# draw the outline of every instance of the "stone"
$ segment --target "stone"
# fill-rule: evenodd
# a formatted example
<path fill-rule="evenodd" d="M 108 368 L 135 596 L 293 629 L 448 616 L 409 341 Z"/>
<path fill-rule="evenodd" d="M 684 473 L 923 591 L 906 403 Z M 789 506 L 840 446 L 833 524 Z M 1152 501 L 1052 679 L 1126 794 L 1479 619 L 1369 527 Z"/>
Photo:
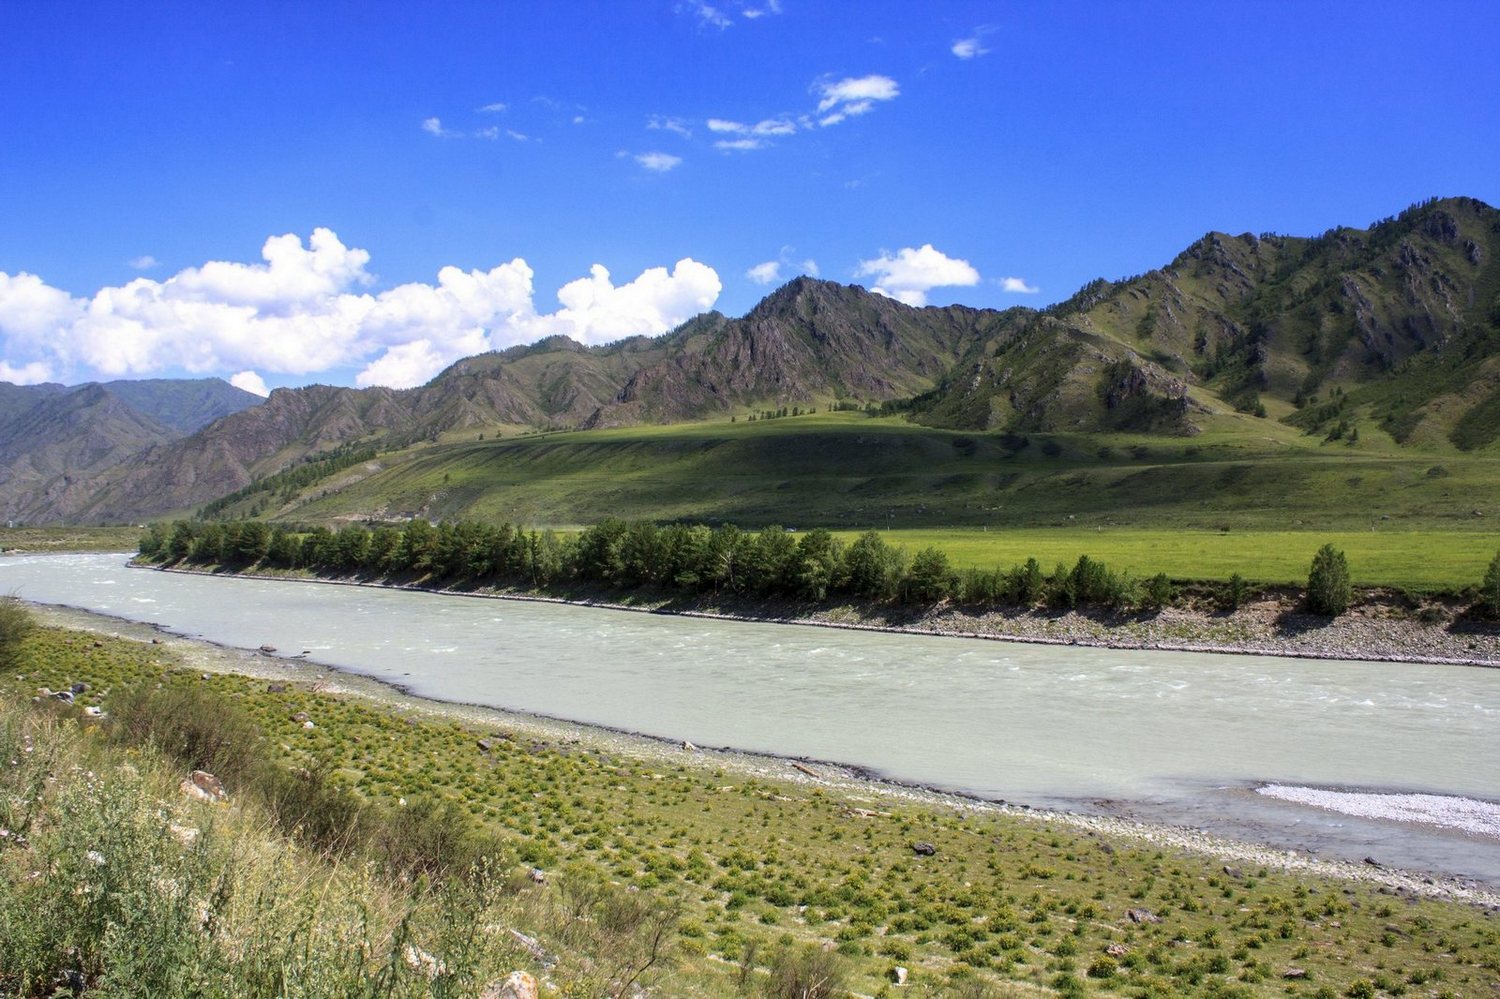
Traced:
<path fill-rule="evenodd" d="M 900 966 L 895 966 L 891 972 L 891 978 L 893 983 L 898 986 L 902 986 L 906 985 L 909 973 L 907 968 Z"/>
<path fill-rule="evenodd" d="M 195 770 L 180 785 L 182 792 L 192 799 L 205 802 L 221 802 L 227 799 L 227 794 L 217 777 L 205 771 Z"/>
<path fill-rule="evenodd" d="M 1380 868 L 1382 865 L 1371 856 L 1366 856 L 1363 861 L 1365 864 L 1373 867 Z"/>
<path fill-rule="evenodd" d="M 403 950 L 403 959 L 409 968 L 429 979 L 434 979 L 446 972 L 446 967 L 437 957 L 412 944 L 408 943 Z"/>
<path fill-rule="evenodd" d="M 546 880 L 545 872 L 541 868 L 532 867 L 529 872 L 529 877 L 532 882 L 538 884 L 543 884 Z"/>
<path fill-rule="evenodd" d="M 259 651 L 264 654 L 271 654 L 277 651 L 275 646 L 268 644 L 263 644 L 259 647 Z"/>
<path fill-rule="evenodd" d="M 537 980 L 528 972 L 517 970 L 509 974 L 505 979 L 489 983 L 480 994 L 480 999 L 538 999 L 539 992 Z"/>
<path fill-rule="evenodd" d="M 697 750 L 697 748 L 691 741 L 684 740 L 682 744 L 682 748 L 684 751 L 693 752 Z"/>
<path fill-rule="evenodd" d="M 1283 973 L 1283 979 L 1294 980 L 1306 979 L 1308 973 L 1304 968 L 1290 967 Z"/>
<path fill-rule="evenodd" d="M 1106 948 L 1105 952 L 1109 957 L 1118 959 L 1128 955 L 1128 949 L 1125 945 L 1118 943 L 1112 943 Z"/>
<path fill-rule="evenodd" d="M 50 695 L 55 699 L 65 703 L 71 704 L 74 700 L 74 694 L 70 691 L 58 691 Z"/>
<path fill-rule="evenodd" d="M 484 738 L 477 739 L 477 745 L 480 750 L 487 753 L 491 751 L 493 747 L 491 740 Z"/>
<path fill-rule="evenodd" d="M 83 693 L 86 693 L 91 687 L 85 682 L 75 682 L 70 687 L 70 692 L 76 696 Z"/>
<path fill-rule="evenodd" d="M 87 706 L 83 709 L 85 716 L 91 718 L 104 718 L 104 713 L 101 707 L 92 706 Z"/>
<path fill-rule="evenodd" d="M 315 728 L 315 723 L 310 720 L 302 722 L 302 728 L 305 730 L 311 730 Z"/>
<path fill-rule="evenodd" d="M 1222 869 L 1224 874 L 1230 877 L 1238 879 L 1242 877 L 1242 873 L 1238 868 L 1226 865 Z"/>
<path fill-rule="evenodd" d="M 921 841 L 912 844 L 911 848 L 916 855 L 923 856 L 934 856 L 937 852 L 936 847 L 929 842 Z"/>
<path fill-rule="evenodd" d="M 286 685 L 282 683 L 274 683 L 274 682 L 267 685 L 267 693 L 272 694 L 280 694 L 286 691 Z"/>
<path fill-rule="evenodd" d="M 1142 908 L 1133 908 L 1126 911 L 1126 915 L 1131 922 L 1139 924 L 1157 924 L 1162 922 L 1161 918 L 1150 910 Z"/>
<path fill-rule="evenodd" d="M 306 712 L 300 711 L 293 715 L 291 720 L 297 723 L 304 723 L 311 720 Z"/>

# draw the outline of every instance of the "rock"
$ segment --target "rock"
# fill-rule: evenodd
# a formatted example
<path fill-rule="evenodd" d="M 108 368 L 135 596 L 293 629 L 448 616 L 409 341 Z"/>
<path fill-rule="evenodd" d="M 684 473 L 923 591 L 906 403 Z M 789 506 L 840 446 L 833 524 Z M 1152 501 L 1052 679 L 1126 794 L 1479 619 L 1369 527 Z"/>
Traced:
<path fill-rule="evenodd" d="M 1112 943 L 1106 948 L 1105 952 L 1109 957 L 1118 959 L 1128 955 L 1128 949 L 1125 945 L 1118 943 Z"/>
<path fill-rule="evenodd" d="M 543 884 L 546 880 L 545 872 L 541 868 L 532 867 L 529 872 L 529 877 L 532 882 L 538 884 Z"/>
<path fill-rule="evenodd" d="M 403 960 L 412 970 L 430 979 L 434 979 L 446 972 L 446 967 L 438 958 L 422 949 L 408 942 L 403 951 Z"/>
<path fill-rule="evenodd" d="M 264 654 L 271 654 L 277 651 L 275 646 L 268 644 L 263 644 L 259 647 L 259 651 Z"/>
<path fill-rule="evenodd" d="M 693 752 L 697 750 L 697 748 L 691 741 L 684 740 L 682 744 L 682 748 L 684 751 Z"/>
<path fill-rule="evenodd" d="M 1294 980 L 1299 980 L 1308 978 L 1306 969 L 1295 967 L 1289 967 L 1283 974 L 1283 979 Z"/>
<path fill-rule="evenodd" d="M 536 960 L 546 969 L 550 969 L 556 966 L 557 958 L 545 950 L 538 940 L 523 933 L 511 927 L 509 932 L 513 939 L 523 947 Z"/>
<path fill-rule="evenodd" d="M 198 838 L 200 831 L 196 828 L 183 826 L 176 823 L 169 823 L 168 829 L 171 833 L 182 845 L 187 846 L 193 844 Z"/>
<path fill-rule="evenodd" d="M 70 692 L 76 696 L 83 693 L 86 693 L 91 687 L 85 682 L 75 682 L 70 687 Z"/>
<path fill-rule="evenodd" d="M 151 644 L 156 645 L 164 644 L 160 638 L 151 638 Z"/>
<path fill-rule="evenodd" d="M 267 693 L 272 694 L 280 694 L 286 691 L 286 685 L 282 683 L 274 683 L 274 682 L 267 685 Z"/>
<path fill-rule="evenodd" d="M 103 648 L 103 642 L 98 640 L 94 640 L 92 644 L 92 648 Z"/>
<path fill-rule="evenodd" d="M 1128 910 L 1126 914 L 1131 922 L 1139 924 L 1157 924 L 1162 922 L 1162 919 L 1150 910 L 1142 908 L 1133 908 Z"/>
<path fill-rule="evenodd" d="M 907 968 L 900 966 L 895 966 L 891 972 L 891 978 L 893 983 L 898 986 L 904 986 L 907 982 L 909 973 Z"/>
<path fill-rule="evenodd" d="M 74 694 L 70 691 L 58 691 L 50 695 L 55 699 L 65 703 L 71 704 L 74 700 Z"/>
<path fill-rule="evenodd" d="M 1226 865 L 1222 869 L 1224 874 L 1233 878 L 1242 878 L 1242 873 L 1239 869 Z"/>
<path fill-rule="evenodd" d="M 227 795 L 220 781 L 212 774 L 205 771 L 195 770 L 180 786 L 183 793 L 192 799 L 205 802 L 221 802 L 227 799 Z"/>
<path fill-rule="evenodd" d="M 491 751 L 493 744 L 490 739 L 483 738 L 477 739 L 477 745 L 480 750 L 487 753 Z"/>
<path fill-rule="evenodd" d="M 1382 866 L 1379 862 L 1372 857 L 1368 856 L 1364 858 L 1363 862 L 1367 865 L 1378 868 Z"/>
<path fill-rule="evenodd" d="M 480 999 L 537 999 L 539 992 L 537 980 L 528 972 L 517 970 L 509 974 L 505 979 L 489 983 L 480 994 Z"/>
<path fill-rule="evenodd" d="M 209 681 L 211 678 L 211 674 L 205 672 L 200 675 L 200 680 L 205 681 Z"/>
<path fill-rule="evenodd" d="M 302 728 L 305 730 L 311 730 L 316 728 L 315 723 L 310 720 L 307 720 L 302 723 Z"/>
<path fill-rule="evenodd" d="M 291 720 L 297 723 L 304 723 L 311 720 L 306 712 L 300 711 L 293 715 Z"/>
<path fill-rule="evenodd" d="M 929 842 L 923 841 L 912 843 L 911 848 L 916 855 L 923 856 L 934 856 L 937 852 L 936 847 Z"/>
<path fill-rule="evenodd" d="M 84 707 L 83 711 L 85 716 L 91 718 L 104 718 L 104 713 L 101 707 L 91 705 Z"/>
<path fill-rule="evenodd" d="M 795 761 L 790 761 L 790 765 L 795 769 L 808 776 L 816 778 L 819 776 L 815 771 L 805 765 Z"/>

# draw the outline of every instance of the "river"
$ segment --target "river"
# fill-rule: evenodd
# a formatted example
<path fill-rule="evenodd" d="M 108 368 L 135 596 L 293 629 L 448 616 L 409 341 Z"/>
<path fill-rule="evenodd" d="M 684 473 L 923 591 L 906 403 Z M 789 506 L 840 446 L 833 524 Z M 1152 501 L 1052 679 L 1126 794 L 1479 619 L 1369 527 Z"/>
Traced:
<path fill-rule="evenodd" d="M 157 625 L 167 631 L 248 649 L 267 644 L 316 662 L 397 684 L 420 696 L 540 714 L 713 746 L 841 762 L 888 778 L 996 799 L 1186 824 L 1288 848 L 1423 869 L 1500 884 L 1500 671 L 1481 668 L 1049 646 L 727 621 L 371 588 L 167 573 L 127 567 L 124 555 L 0 556 L 0 592 Z M 1440 799 L 1364 799 L 1419 802 L 1410 822 L 1348 814 L 1303 799 L 1344 807 L 1331 791 L 1420 792 Z M 1266 782 L 1300 789 L 1286 801 L 1255 793 Z M 1472 817 L 1467 828 L 1443 827 L 1462 811 Z"/>

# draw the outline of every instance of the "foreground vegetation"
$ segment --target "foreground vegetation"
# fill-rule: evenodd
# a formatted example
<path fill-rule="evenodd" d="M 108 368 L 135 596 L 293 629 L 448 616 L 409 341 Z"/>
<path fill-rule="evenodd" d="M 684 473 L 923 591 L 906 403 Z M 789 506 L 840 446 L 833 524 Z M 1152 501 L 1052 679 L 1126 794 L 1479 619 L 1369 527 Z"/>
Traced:
<path fill-rule="evenodd" d="M 11 833 L 0 842 L 0 994 L 46 994 L 57 979 L 93 990 L 158 995 L 474 995 L 478 984 L 523 968 L 575 995 L 616 994 L 635 979 L 668 996 L 890 994 L 895 966 L 911 970 L 907 994 L 1309 995 L 1479 995 L 1500 986 L 1500 928 L 1468 906 L 1392 895 L 1370 886 L 1322 881 L 1115 841 L 1044 822 L 733 772 L 692 753 L 635 755 L 617 745 L 538 737 L 506 727 L 432 719 L 317 690 L 186 668 L 158 646 L 41 628 L 19 637 L 0 676 L 0 823 Z M 192 766 L 220 766 L 229 806 L 186 804 L 174 785 Z M 74 704 L 28 703 L 39 687 L 61 689 L 85 683 Z"/>

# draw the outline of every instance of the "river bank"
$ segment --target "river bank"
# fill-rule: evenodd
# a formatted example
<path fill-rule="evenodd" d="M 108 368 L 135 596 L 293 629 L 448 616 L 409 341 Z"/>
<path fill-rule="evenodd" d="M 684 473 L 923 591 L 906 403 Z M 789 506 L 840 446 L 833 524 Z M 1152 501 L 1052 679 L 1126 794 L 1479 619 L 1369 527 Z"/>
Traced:
<path fill-rule="evenodd" d="M 1454 900 L 1500 911 L 1500 887 L 1413 870 L 1325 858 L 1215 834 L 1185 826 L 1003 803 L 892 781 L 837 763 L 691 745 L 622 730 L 484 706 L 443 702 L 420 697 L 379 680 L 289 656 L 228 647 L 172 634 L 154 626 L 74 608 L 51 605 L 34 605 L 43 624 L 157 644 L 204 674 L 233 674 L 300 686 L 318 694 L 354 698 L 404 717 L 504 729 L 518 739 L 533 739 L 627 757 L 655 767 L 684 767 L 732 775 L 733 779 L 777 782 L 837 797 L 856 813 L 914 804 L 956 815 L 1004 816 L 1034 825 L 1066 828 L 1092 837 L 1210 857 L 1226 863 L 1362 884 L 1407 897 Z"/>
<path fill-rule="evenodd" d="M 703 595 L 693 599 L 644 593 L 630 597 L 584 589 L 538 592 L 498 588 L 450 589 L 411 582 L 344 577 L 331 578 L 278 571 L 234 571 L 134 566 L 199 575 L 240 575 L 311 583 L 428 591 L 463 596 L 568 604 L 614 610 L 893 633 L 1119 649 L 1274 656 L 1290 658 L 1500 667 L 1500 625 L 1466 619 L 1457 608 L 1435 604 L 1427 621 L 1396 598 L 1362 604 L 1335 619 L 1300 612 L 1297 596 L 1273 591 L 1231 613 L 1172 606 L 1155 613 L 1124 614 L 1008 608 L 981 610 L 944 604 L 920 610 L 887 604 L 849 602 L 832 606 L 754 600 L 736 596 Z"/>

